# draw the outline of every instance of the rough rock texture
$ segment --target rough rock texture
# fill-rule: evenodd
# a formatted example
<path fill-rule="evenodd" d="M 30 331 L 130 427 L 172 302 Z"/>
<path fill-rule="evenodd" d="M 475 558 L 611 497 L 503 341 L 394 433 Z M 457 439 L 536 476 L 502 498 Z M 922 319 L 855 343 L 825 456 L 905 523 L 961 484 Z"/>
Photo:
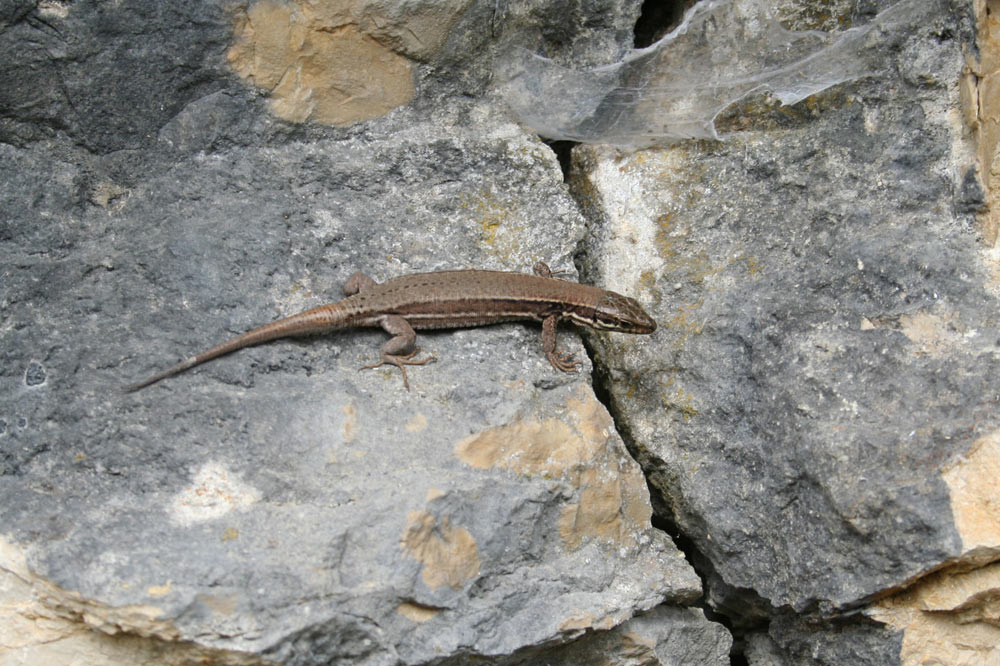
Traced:
<path fill-rule="evenodd" d="M 976 166 L 985 189 L 986 205 L 980 212 L 980 221 L 986 241 L 991 245 L 996 244 L 1000 230 L 1000 189 L 994 185 L 1000 181 L 1000 124 L 1000 90 L 998 86 L 1000 71 L 1000 5 L 994 0 L 976 0 L 972 3 L 978 29 L 976 48 L 967 59 L 967 69 L 960 80 L 961 107 L 966 125 L 976 152 Z"/>
<path fill-rule="evenodd" d="M 117 3 L 13 2 L 0 9 L 0 61 L 13 64 L 0 70 L 0 274 L 0 507 L 0 664 L 109 664 L 412 664 L 514 659 L 541 650 L 559 660 L 559 646 L 584 636 L 616 651 L 634 632 L 647 656 L 670 651 L 660 643 L 675 634 L 689 664 L 721 657 L 730 643 L 726 630 L 686 609 L 702 592 L 699 579 L 666 534 L 651 527 L 647 484 L 591 388 L 586 359 L 581 375 L 557 374 L 543 357 L 537 327 L 513 325 L 421 336 L 438 363 L 410 370 L 410 394 L 394 368 L 360 372 L 386 338 L 382 331 L 357 331 L 248 349 L 135 394 L 121 395 L 120 387 L 237 332 L 339 297 L 343 281 L 358 268 L 380 279 L 414 271 L 467 266 L 527 271 L 539 259 L 569 273 L 585 226 L 551 151 L 506 119 L 501 106 L 477 98 L 489 80 L 492 31 L 535 40 L 555 6 L 522 4 L 509 18 L 493 3 L 166 3 L 133 1 Z M 583 50 L 589 34 L 607 51 L 636 19 L 637 3 L 611 9 L 598 2 L 579 5 L 566 50 Z M 603 633 L 664 602 L 629 631 L 602 640 Z M 559 339 L 563 348 L 585 358 L 579 338 L 567 329 Z"/>
<path fill-rule="evenodd" d="M 761 96 L 744 100 L 718 118 L 726 139 L 622 155 L 606 147 L 576 147 L 568 190 L 552 151 L 511 121 L 493 75 L 497 55 L 519 45 L 580 69 L 621 59 L 632 43 L 640 2 L 365 1 L 75 2 L 13 0 L 0 11 L 0 307 L 0 664 L 565 664 L 722 664 L 730 649 L 746 664 L 987 663 L 1000 659 L 998 476 L 1000 455 L 1000 252 L 991 248 L 996 237 L 997 5 L 991 0 L 942 0 L 908 30 L 888 31 L 871 67 L 881 75 L 838 86 L 786 109 Z M 537 260 L 640 299 L 661 323 L 653 338 L 588 334 L 584 374 L 560 375 L 543 359 L 537 328 L 512 325 L 420 336 L 437 363 L 411 370 L 408 394 L 394 368 L 358 372 L 386 338 L 381 331 L 350 332 L 247 349 L 130 396 L 118 387 L 252 326 L 338 298 L 343 280 L 360 268 L 381 279 L 413 271 L 469 266 L 525 271 Z M 740 0 L 736 20 L 770 9 L 787 29 L 838 30 L 870 21 L 890 0 Z M 585 358 L 579 338 L 567 329 L 559 344 Z M 714 23 L 713 34 L 730 38 L 748 25 Z M 593 395 L 591 366 L 614 418 Z M 643 22 L 643 40 L 663 30 Z"/>
<path fill-rule="evenodd" d="M 764 99 L 749 99 L 722 118 L 731 133 L 723 143 L 689 143 L 627 155 L 596 146 L 574 150 L 574 190 L 586 207 L 600 250 L 587 255 L 584 274 L 595 282 L 633 279 L 615 257 L 628 252 L 643 267 L 638 298 L 650 302 L 661 327 L 639 354 L 618 355 L 618 339 L 594 339 L 596 356 L 611 360 L 604 377 L 630 444 L 654 488 L 654 505 L 666 524 L 689 540 L 691 557 L 708 581 L 708 601 L 746 634 L 750 664 L 985 663 L 997 659 L 996 582 L 987 564 L 1000 556 L 995 445 L 1000 429 L 1000 384 L 998 263 L 981 217 L 986 205 L 974 135 L 962 120 L 963 66 L 976 55 L 973 4 L 955 1 L 905 32 L 887 35 L 879 57 L 888 74 L 839 86 L 785 110 Z M 834 12 L 848 23 L 869 19 L 850 3 L 835 3 Z M 785 11 L 795 29 L 814 27 L 808 12 Z M 939 582 L 914 583 L 943 566 Z M 724 34 L 738 33 L 737 26 L 716 26 Z M 890 3 L 864 3 L 869 11 Z"/>
<path fill-rule="evenodd" d="M 749 633 L 746 637 L 745 657 L 748 663 L 754 666 L 791 666 L 798 665 L 833 666 L 841 664 L 900 664 L 902 633 L 879 622 L 854 618 L 821 622 L 805 620 L 790 613 L 784 613 L 772 618 L 767 632 Z"/>
<path fill-rule="evenodd" d="M 701 610 L 693 608 L 675 608 L 660 606 L 653 610 L 633 618 L 610 631 L 588 634 L 569 644 L 549 651 L 544 651 L 526 658 L 517 657 L 506 663 L 519 666 L 605 666 L 610 663 L 619 666 L 673 666 L 729 664 L 731 637 L 724 627 L 706 620 Z"/>

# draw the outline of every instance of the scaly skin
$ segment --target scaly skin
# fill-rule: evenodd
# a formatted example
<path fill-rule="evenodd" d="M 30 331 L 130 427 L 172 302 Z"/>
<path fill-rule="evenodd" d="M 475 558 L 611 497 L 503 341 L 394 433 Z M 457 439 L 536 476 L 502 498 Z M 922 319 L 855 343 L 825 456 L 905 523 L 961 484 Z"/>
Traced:
<path fill-rule="evenodd" d="M 411 358 L 418 352 L 415 329 L 472 327 L 517 320 L 541 321 L 543 348 L 552 366 L 564 372 L 574 371 L 578 364 L 568 355 L 559 354 L 556 349 L 556 326 L 563 319 L 598 330 L 643 334 L 653 333 L 657 325 L 636 300 L 599 288 L 554 278 L 546 265 L 540 263 L 535 266 L 535 275 L 481 270 L 443 271 L 402 276 L 379 284 L 363 273 L 355 273 L 344 287 L 347 298 L 337 303 L 322 306 L 261 326 L 187 359 L 156 375 L 126 388 L 127 392 L 135 391 L 218 357 L 240 349 L 280 338 L 319 333 L 351 327 L 380 327 L 394 336 L 381 347 L 380 361 L 365 368 L 390 364 L 401 368 L 405 388 L 409 389 L 405 366 L 427 364 L 432 358 L 417 360 Z"/>

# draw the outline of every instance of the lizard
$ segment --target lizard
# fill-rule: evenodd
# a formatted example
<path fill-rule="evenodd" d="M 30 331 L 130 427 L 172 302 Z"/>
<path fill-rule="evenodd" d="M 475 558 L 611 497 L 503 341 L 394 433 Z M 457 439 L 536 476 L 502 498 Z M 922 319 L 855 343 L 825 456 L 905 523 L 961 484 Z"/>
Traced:
<path fill-rule="evenodd" d="M 380 361 L 360 368 L 370 369 L 392 364 L 401 370 L 404 387 L 409 390 L 406 365 L 424 365 L 435 358 L 413 359 L 420 350 L 416 345 L 416 329 L 472 327 L 519 320 L 541 321 L 542 327 L 542 344 L 545 355 L 555 370 L 574 372 L 579 364 L 569 355 L 560 354 L 556 348 L 557 323 L 563 319 L 597 330 L 650 334 L 656 330 L 656 323 L 635 299 L 607 290 L 554 277 L 547 265 L 539 261 L 534 268 L 534 274 L 481 270 L 449 270 L 405 275 L 379 283 L 364 273 L 356 272 L 345 283 L 343 300 L 311 309 L 250 330 L 180 362 L 160 373 L 124 388 L 124 392 L 133 392 L 216 358 L 244 348 L 285 337 L 313 334 L 354 327 L 380 327 L 392 336 L 381 348 Z"/>

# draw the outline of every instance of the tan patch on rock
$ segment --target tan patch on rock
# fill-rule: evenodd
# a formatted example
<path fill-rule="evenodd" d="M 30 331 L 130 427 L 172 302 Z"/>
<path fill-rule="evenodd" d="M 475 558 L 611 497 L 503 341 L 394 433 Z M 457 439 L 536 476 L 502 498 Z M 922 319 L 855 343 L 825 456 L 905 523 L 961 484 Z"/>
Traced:
<path fill-rule="evenodd" d="M 556 476 L 579 470 L 580 465 L 592 461 L 606 446 L 612 422 L 609 415 L 593 397 L 586 401 L 574 398 L 567 401 L 567 420 L 547 419 L 543 421 L 526 421 L 519 419 L 508 425 L 489 429 L 466 438 L 459 442 L 455 450 L 457 456 L 466 464 L 483 469 L 498 467 L 511 470 L 528 476 Z"/>
<path fill-rule="evenodd" d="M 425 511 L 411 511 L 401 541 L 408 554 L 423 564 L 422 578 L 427 586 L 435 589 L 444 585 L 457 589 L 478 575 L 480 564 L 476 541 L 466 529 L 453 527 L 448 517 L 443 518 L 439 524 L 435 516 Z"/>
<path fill-rule="evenodd" d="M 58 664 L 160 664 L 167 666 L 201 663 L 223 666 L 267 666 L 275 663 L 249 654 L 204 647 L 180 639 L 180 633 L 169 620 L 160 619 L 162 610 L 152 605 L 133 605 L 113 607 L 85 598 L 78 593 L 60 588 L 29 570 L 23 551 L 12 542 L 0 537 L 0 663 L 28 666 Z"/>
<path fill-rule="evenodd" d="M 559 631 L 570 631 L 574 630 L 587 629 L 592 627 L 594 623 L 594 615 L 587 613 L 580 613 L 571 616 L 562 621 L 559 626 Z"/>
<path fill-rule="evenodd" d="M 624 504 L 621 492 L 621 484 L 599 478 L 601 470 L 590 468 L 582 471 L 580 475 L 580 502 L 567 505 L 562 511 L 559 522 L 559 532 L 565 544 L 572 549 L 578 548 L 586 537 L 596 537 L 611 541 L 618 541 L 622 531 L 622 511 Z"/>
<path fill-rule="evenodd" d="M 238 16 L 235 27 L 236 41 L 227 54 L 232 68 L 254 86 L 270 91 L 272 113 L 293 123 L 310 121 L 332 125 L 344 125 L 384 115 L 396 107 L 408 103 L 415 92 L 410 61 L 361 31 L 350 19 L 347 9 L 356 3 L 316 3 L 305 0 L 284 3 L 260 0 Z"/>
<path fill-rule="evenodd" d="M 908 338 L 919 346 L 919 352 L 935 356 L 940 356 L 950 352 L 956 347 L 962 345 L 964 339 L 962 333 L 956 329 L 954 322 L 947 318 L 924 312 L 911 315 L 902 315 L 899 320 L 900 331 Z"/>
<path fill-rule="evenodd" d="M 996 0 L 976 0 L 972 3 L 978 24 L 977 49 L 968 49 L 967 54 L 967 66 L 960 83 L 959 89 L 965 127 L 972 135 L 979 175 L 986 190 L 986 209 L 979 214 L 981 227 L 985 241 L 990 245 L 995 245 L 1000 229 L 1000 172 L 1000 67 L 1000 3 Z"/>
<path fill-rule="evenodd" d="M 958 352 L 977 353 L 980 349 L 971 345 L 969 341 L 978 337 L 975 331 L 968 331 L 949 313 L 942 314 L 929 312 L 919 312 L 912 314 L 880 318 L 863 318 L 860 326 L 861 330 L 870 330 L 886 328 L 899 331 L 913 343 L 912 353 L 941 357 Z"/>
<path fill-rule="evenodd" d="M 949 489 L 955 526 L 963 541 L 963 559 L 991 560 L 1000 557 L 1000 430 L 979 439 L 962 460 L 945 470 L 942 476 Z"/>
<path fill-rule="evenodd" d="M 356 436 L 357 430 L 357 410 L 353 404 L 346 404 L 344 407 L 344 413 L 345 417 L 343 429 L 344 442 L 352 442 Z"/>
<path fill-rule="evenodd" d="M 1000 486 L 1000 432 L 995 432 L 978 440 L 964 457 L 944 471 L 942 476 L 949 489 L 954 523 L 962 541 L 962 554 L 941 570 L 920 579 L 905 589 L 875 604 L 869 612 L 876 619 L 903 631 L 903 642 L 900 656 L 903 666 L 931 664 L 967 665 L 1000 664 L 1000 561 Z"/>
<path fill-rule="evenodd" d="M 655 638 L 649 637 L 633 631 L 634 632 L 622 632 L 622 642 L 624 647 L 628 650 L 635 650 L 640 654 L 646 654 L 649 648 L 654 648 L 657 643 Z"/>
<path fill-rule="evenodd" d="M 239 606 L 239 597 L 234 594 L 221 595 L 203 594 L 196 595 L 198 601 L 214 612 L 226 616 L 230 616 L 235 613 Z"/>
<path fill-rule="evenodd" d="M 146 591 L 147 595 L 154 597 L 160 597 L 165 596 L 171 592 L 171 583 L 169 580 L 166 584 L 162 585 L 149 586 Z"/>
<path fill-rule="evenodd" d="M 594 624 L 594 628 L 601 631 L 609 630 L 618 625 L 626 618 L 622 617 L 616 617 L 612 615 L 607 615 Z"/>
<path fill-rule="evenodd" d="M 499 468 L 511 470 L 527 476 L 558 476 L 596 455 L 596 451 L 588 447 L 593 443 L 583 439 L 566 423 L 552 418 L 544 421 L 516 422 L 508 425 L 490 429 L 463 439 L 456 447 L 456 455 L 465 463 L 480 469 Z"/>
<path fill-rule="evenodd" d="M 588 630 L 606 631 L 618 625 L 622 620 L 609 615 L 603 616 L 599 619 L 590 613 L 578 612 L 569 616 L 560 623 L 558 628 L 561 632 L 576 633 Z"/>
<path fill-rule="evenodd" d="M 441 609 L 420 604 L 413 602 L 402 602 L 397 608 L 397 612 L 415 622 L 422 623 L 431 620 L 439 614 Z"/>
<path fill-rule="evenodd" d="M 627 663 L 646 664 L 657 664 L 662 663 L 655 653 L 655 643 L 651 646 L 636 640 L 637 635 L 633 633 L 625 633 L 620 636 L 621 644 L 619 648 L 619 653 L 622 659 L 631 660 Z"/>
<path fill-rule="evenodd" d="M 401 2 L 394 0 L 298 0 L 298 4 L 312 17 L 312 24 L 328 28 L 349 24 L 357 26 L 358 30 L 396 52 L 414 59 L 423 60 L 435 55 L 445 43 L 454 24 L 470 4 L 472 0 L 439 0 L 416 2 Z"/>
<path fill-rule="evenodd" d="M 423 413 L 418 413 L 411 418 L 407 423 L 405 427 L 408 432 L 422 432 L 427 428 L 428 422 L 426 417 Z"/>
<path fill-rule="evenodd" d="M 899 661 L 905 666 L 944 664 L 959 666 L 1000 663 L 1000 564 L 993 564 L 970 571 L 949 570 L 930 575 L 906 590 L 876 604 L 868 613 L 876 619 L 904 632 Z"/>
<path fill-rule="evenodd" d="M 612 421 L 603 406 L 591 395 L 582 393 L 567 400 L 564 418 L 533 421 L 519 419 L 508 425 L 489 429 L 466 438 L 456 444 L 455 453 L 465 463 L 481 469 L 500 468 L 528 476 L 563 479 L 578 490 L 577 501 L 566 505 L 560 517 L 558 528 L 564 543 L 573 550 L 589 538 L 596 538 L 626 546 L 635 545 L 637 533 L 649 527 L 651 511 L 646 484 L 641 472 L 614 436 Z"/>

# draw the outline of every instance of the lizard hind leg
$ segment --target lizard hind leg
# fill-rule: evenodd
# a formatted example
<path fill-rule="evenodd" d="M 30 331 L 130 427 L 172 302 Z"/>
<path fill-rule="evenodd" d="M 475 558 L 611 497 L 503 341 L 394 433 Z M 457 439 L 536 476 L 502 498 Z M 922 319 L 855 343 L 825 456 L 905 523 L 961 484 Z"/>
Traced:
<path fill-rule="evenodd" d="M 422 365 L 435 361 L 433 356 L 413 361 L 413 358 L 421 349 L 415 346 L 416 333 L 404 317 L 397 315 L 386 315 L 381 320 L 381 326 L 387 332 L 394 336 L 382 346 L 380 353 L 380 362 L 365 366 L 360 369 L 372 369 L 387 365 L 394 365 L 400 369 L 403 377 L 404 387 L 409 390 L 408 378 L 405 365 Z"/>
<path fill-rule="evenodd" d="M 369 289 L 377 284 L 375 280 L 369 276 L 359 271 L 352 274 L 344 284 L 343 289 L 345 296 L 351 296 Z"/>
<path fill-rule="evenodd" d="M 435 357 L 432 356 L 417 360 L 413 360 L 412 357 L 420 352 L 420 347 L 416 347 L 411 351 L 404 355 L 387 354 L 383 349 L 380 356 L 380 361 L 376 363 L 364 366 L 359 369 L 372 369 L 380 367 L 384 365 L 393 365 L 397 367 L 401 370 L 405 390 L 410 390 L 405 365 L 423 365 L 436 361 Z"/>

